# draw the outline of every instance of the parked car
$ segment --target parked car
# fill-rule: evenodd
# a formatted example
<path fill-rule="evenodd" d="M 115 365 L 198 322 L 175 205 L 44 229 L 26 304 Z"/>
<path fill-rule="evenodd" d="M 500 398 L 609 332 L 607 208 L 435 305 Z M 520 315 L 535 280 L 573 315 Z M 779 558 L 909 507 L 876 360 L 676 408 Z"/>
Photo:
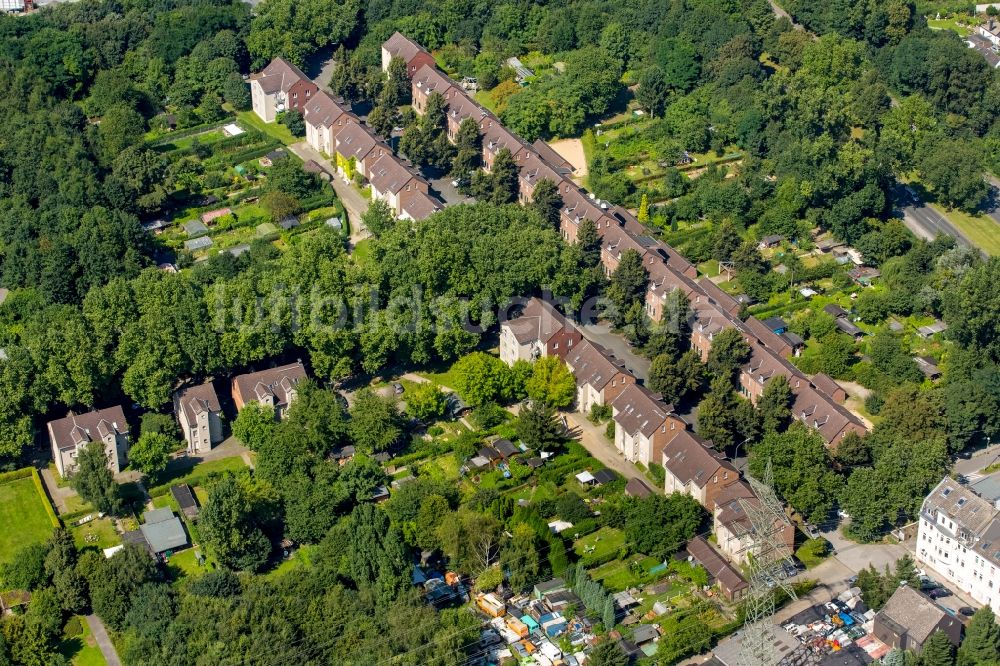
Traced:
<path fill-rule="evenodd" d="M 942 587 L 938 587 L 931 590 L 927 595 L 932 599 L 938 599 L 946 597 L 951 596 L 952 592 Z"/>
<path fill-rule="evenodd" d="M 966 606 L 958 608 L 958 613 L 964 616 L 969 617 L 973 616 L 975 612 L 973 608 Z"/>
<path fill-rule="evenodd" d="M 392 387 L 394 392 L 396 395 L 400 395 L 404 393 L 404 388 L 401 383 L 396 382 L 398 383 L 393 383 Z"/>

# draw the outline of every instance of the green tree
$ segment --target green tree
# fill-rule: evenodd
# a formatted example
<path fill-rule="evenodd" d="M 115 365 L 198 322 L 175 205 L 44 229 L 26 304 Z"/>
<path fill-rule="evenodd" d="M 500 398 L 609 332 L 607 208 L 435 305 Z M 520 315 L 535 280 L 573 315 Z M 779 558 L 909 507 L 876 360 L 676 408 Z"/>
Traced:
<path fill-rule="evenodd" d="M 364 225 L 376 238 L 394 227 L 396 219 L 394 214 L 388 203 L 380 199 L 375 199 L 371 203 L 366 211 L 362 215 L 362 221 Z"/>
<path fill-rule="evenodd" d="M 206 544 L 219 563 L 228 568 L 238 570 L 257 571 L 266 563 L 271 551 L 271 543 L 263 531 L 261 517 L 265 510 L 262 498 L 246 478 L 238 478 L 232 474 L 226 474 L 209 487 L 207 502 L 202 508 L 199 520 L 199 529 Z"/>
<path fill-rule="evenodd" d="M 625 524 L 626 539 L 633 544 L 637 552 L 645 553 L 658 558 L 666 558 L 681 548 L 684 543 L 696 534 L 706 515 L 697 501 L 686 495 L 675 493 L 669 496 L 656 495 L 640 500 L 630 502 L 626 507 Z"/>
<path fill-rule="evenodd" d="M 607 295 L 614 307 L 614 321 L 617 326 L 623 325 L 626 315 L 633 303 L 638 302 L 644 297 L 648 281 L 648 274 L 637 251 L 633 249 L 627 249 L 621 256 L 619 263 L 611 275 Z"/>
<path fill-rule="evenodd" d="M 502 551 L 501 560 L 508 573 L 508 582 L 512 590 L 520 592 L 526 591 L 537 579 L 540 572 L 541 564 L 539 557 L 538 539 L 534 529 L 523 523 L 513 526 L 511 538 L 506 542 Z"/>
<path fill-rule="evenodd" d="M 350 436 L 360 451 L 370 454 L 386 450 L 399 439 L 403 432 L 400 414 L 395 399 L 382 397 L 366 387 L 357 393 L 350 414 Z"/>
<path fill-rule="evenodd" d="M 750 449 L 749 461 L 751 474 L 761 479 L 768 462 L 772 465 L 775 490 L 781 497 L 813 523 L 824 522 L 833 509 L 842 485 L 841 479 L 833 470 L 833 464 L 823 439 L 814 431 L 802 425 L 796 424 L 784 433 L 770 433 Z"/>
<path fill-rule="evenodd" d="M 699 390 L 702 384 L 704 370 L 697 352 L 693 351 L 688 351 L 675 361 L 668 354 L 661 354 L 653 358 L 649 369 L 648 385 L 651 390 L 660 394 L 666 402 L 677 405 Z"/>
<path fill-rule="evenodd" d="M 541 449 L 562 441 L 563 435 L 563 429 L 556 416 L 555 409 L 540 401 L 532 401 L 528 406 L 522 406 L 515 425 L 517 436 L 531 448 Z"/>
<path fill-rule="evenodd" d="M 782 375 L 777 375 L 767 382 L 763 392 L 757 403 L 757 408 L 761 416 L 764 433 L 783 431 L 791 419 L 791 408 L 794 398 L 787 378 Z"/>
<path fill-rule="evenodd" d="M 165 470 L 173 452 L 182 446 L 179 441 L 163 433 L 147 433 L 141 435 L 134 445 L 129 450 L 129 464 L 150 477 L 155 477 Z"/>
<path fill-rule="evenodd" d="M 510 372 L 508 367 L 496 357 L 480 352 L 474 352 L 459 359 L 452 368 L 452 372 L 456 377 L 456 389 L 461 397 L 469 404 L 473 406 L 479 406 L 509 397 L 507 393 L 508 381 Z"/>
<path fill-rule="evenodd" d="M 1000 652 L 1000 628 L 997 624 L 994 614 L 988 605 L 976 610 L 966 630 L 964 638 L 958 650 L 957 657 L 957 666 L 991 666 L 996 663 Z"/>
<path fill-rule="evenodd" d="M 99 511 L 107 514 L 118 515 L 122 507 L 119 487 L 109 467 L 109 459 L 104 447 L 103 441 L 93 441 L 84 447 L 77 459 L 77 469 L 70 479 L 72 487 L 78 492 L 83 499 L 90 503 Z"/>
<path fill-rule="evenodd" d="M 936 630 L 929 638 L 922 647 L 920 655 L 920 660 L 921 666 L 954 666 L 955 660 L 954 647 L 946 634 L 940 630 Z"/>
<path fill-rule="evenodd" d="M 983 159 L 980 148 L 974 142 L 950 140 L 938 142 L 918 153 L 919 170 L 922 180 L 930 186 L 939 200 L 950 207 L 957 207 L 967 211 L 975 211 L 983 202 L 988 192 L 988 188 L 983 171 Z"/>
<path fill-rule="evenodd" d="M 536 185 L 532 195 L 532 201 L 529 208 L 537 213 L 540 218 L 554 228 L 558 229 L 560 224 L 560 212 L 562 205 L 562 198 L 555 183 L 548 179 L 542 179 Z"/>
<path fill-rule="evenodd" d="M 399 56 L 395 56 L 390 59 L 387 70 L 387 80 L 386 85 L 392 87 L 398 104 L 410 104 L 411 85 L 407 70 L 407 65 L 405 60 Z"/>
<path fill-rule="evenodd" d="M 446 414 L 448 405 L 447 397 L 438 385 L 431 383 L 423 383 L 412 387 L 405 397 L 407 412 L 414 417 L 423 421 L 431 421 L 439 419 Z"/>
<path fill-rule="evenodd" d="M 629 663 L 629 658 L 622 650 L 615 641 L 609 638 L 605 638 L 592 651 L 588 659 L 589 666 L 627 666 Z"/>
<path fill-rule="evenodd" d="M 652 115 L 659 117 L 663 115 L 666 108 L 666 102 L 670 91 L 662 70 L 658 67 L 653 66 L 648 68 L 640 75 L 636 98 L 640 105 Z"/>
<path fill-rule="evenodd" d="M 574 376 L 563 361 L 558 356 L 547 356 L 539 359 L 534 363 L 532 376 L 527 380 L 525 387 L 528 397 L 535 401 L 539 401 L 556 408 L 565 408 L 570 406 L 576 398 L 576 381 Z"/>
<path fill-rule="evenodd" d="M 274 410 L 267 408 L 256 402 L 249 402 L 239 412 L 232 426 L 233 435 L 250 449 L 256 451 L 273 436 L 276 426 Z"/>
<path fill-rule="evenodd" d="M 358 23 L 360 6 L 357 0 L 306 0 L 300 1 L 278 0 L 266 0 L 257 7 L 246 39 L 247 49 L 252 57 L 252 69 L 256 72 L 276 56 L 283 56 L 300 66 L 304 64 L 307 57 L 317 50 L 330 45 L 344 42 L 354 31 Z"/>
<path fill-rule="evenodd" d="M 490 173 L 491 189 L 488 196 L 488 200 L 495 205 L 499 205 L 516 201 L 518 189 L 518 170 L 511 153 L 507 148 L 503 148 L 497 154 L 494 159 Z"/>
<path fill-rule="evenodd" d="M 707 369 L 717 377 L 723 377 L 733 382 L 741 366 L 750 359 L 751 351 L 750 346 L 743 337 L 742 333 L 737 328 L 726 328 L 714 337 L 707 360 Z"/>
<path fill-rule="evenodd" d="M 589 267 L 593 267 L 597 266 L 600 260 L 600 254 L 601 242 L 596 225 L 593 221 L 588 218 L 584 218 L 579 224 L 577 230 L 576 241 L 581 250 L 581 257 L 585 266 Z"/>

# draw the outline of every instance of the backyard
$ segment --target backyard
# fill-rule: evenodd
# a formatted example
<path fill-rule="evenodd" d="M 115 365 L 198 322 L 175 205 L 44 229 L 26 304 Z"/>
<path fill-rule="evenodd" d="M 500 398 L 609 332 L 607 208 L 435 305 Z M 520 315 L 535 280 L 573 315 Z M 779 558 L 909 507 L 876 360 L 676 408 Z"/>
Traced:
<path fill-rule="evenodd" d="M 47 509 L 48 499 L 44 496 L 32 477 L 28 477 L 10 480 L 0 483 L 0 566 L 9 563 L 20 548 L 33 543 L 40 543 L 49 539 L 54 528 Z"/>

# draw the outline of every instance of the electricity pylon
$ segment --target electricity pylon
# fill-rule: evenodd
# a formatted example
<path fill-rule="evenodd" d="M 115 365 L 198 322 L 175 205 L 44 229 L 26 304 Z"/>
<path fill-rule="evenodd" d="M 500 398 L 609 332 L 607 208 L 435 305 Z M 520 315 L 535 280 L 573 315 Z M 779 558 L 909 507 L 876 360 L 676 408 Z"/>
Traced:
<path fill-rule="evenodd" d="M 782 531 L 790 528 L 790 522 L 774 492 L 771 464 L 768 460 L 763 479 L 747 478 L 757 498 L 739 499 L 750 524 L 750 542 L 743 548 L 748 555 L 750 570 L 749 590 L 745 602 L 745 622 L 739 662 L 741 666 L 776 666 L 781 658 L 776 652 L 773 620 L 776 588 L 782 588 L 794 601 L 797 597 L 792 587 L 784 580 L 783 571 L 787 565 L 792 565 L 790 550 L 781 538 Z"/>

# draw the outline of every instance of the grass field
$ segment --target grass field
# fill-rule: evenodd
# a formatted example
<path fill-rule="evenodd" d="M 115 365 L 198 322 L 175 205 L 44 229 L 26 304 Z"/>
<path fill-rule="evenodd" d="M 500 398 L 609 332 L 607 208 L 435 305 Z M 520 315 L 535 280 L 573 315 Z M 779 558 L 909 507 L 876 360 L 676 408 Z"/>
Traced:
<path fill-rule="evenodd" d="M 286 145 L 292 144 L 304 139 L 300 139 L 293 136 L 287 127 L 277 122 L 267 123 L 263 122 L 253 111 L 244 111 L 237 114 L 238 119 L 242 125 L 254 128 L 280 141 Z"/>
<path fill-rule="evenodd" d="M 18 549 L 26 545 L 44 542 L 52 535 L 53 527 L 44 505 L 48 500 L 40 495 L 31 476 L 6 482 L 0 485 L 0 566 L 9 563 Z"/>
<path fill-rule="evenodd" d="M 358 242 L 354 247 L 352 254 L 355 261 L 358 265 L 363 267 L 371 262 L 373 251 L 371 239 L 365 239 Z"/>
<path fill-rule="evenodd" d="M 594 580 L 602 583 L 609 591 L 620 591 L 649 582 L 655 577 L 648 573 L 649 569 L 661 563 L 653 557 L 633 556 L 624 561 L 616 560 L 591 570 L 590 575 Z M 638 561 L 638 567 L 634 569 L 631 564 Z"/>
<path fill-rule="evenodd" d="M 585 561 L 604 557 L 608 553 L 615 552 L 625 543 L 624 533 L 620 530 L 609 527 L 603 527 L 593 533 L 583 537 L 576 541 L 574 545 L 574 551 Z"/>
<path fill-rule="evenodd" d="M 969 238 L 971 242 L 992 256 L 1000 256 L 1000 225 L 986 214 L 972 215 L 956 209 L 946 212 L 939 206 L 932 204 L 933 208 L 952 223 Z"/>

